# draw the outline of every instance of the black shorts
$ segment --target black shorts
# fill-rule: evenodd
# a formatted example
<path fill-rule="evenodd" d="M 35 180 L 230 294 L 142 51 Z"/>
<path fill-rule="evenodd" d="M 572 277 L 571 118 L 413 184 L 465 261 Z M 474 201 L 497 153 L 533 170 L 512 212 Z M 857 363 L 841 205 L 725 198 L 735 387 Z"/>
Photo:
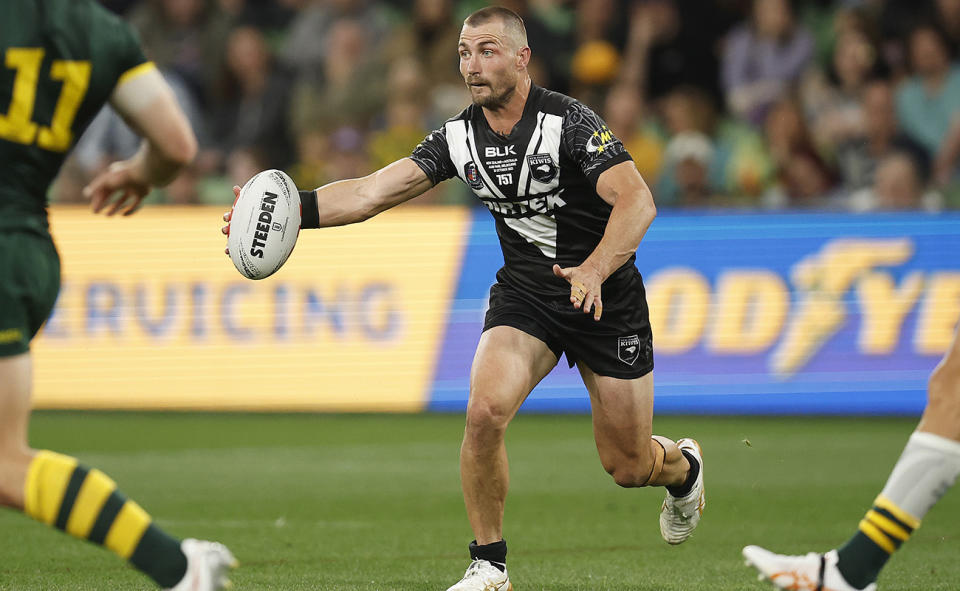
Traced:
<path fill-rule="evenodd" d="M 602 287 L 603 312 L 600 321 L 593 320 L 593 315 L 574 308 L 568 296 L 547 299 L 525 292 L 501 280 L 490 288 L 489 309 L 485 315 L 484 331 L 496 326 L 510 326 L 540 339 L 559 357 L 565 353 L 570 367 L 580 360 L 596 374 L 624 379 L 632 379 L 641 377 L 652 371 L 654 365 L 651 328 L 643 283 L 639 272 L 633 272 L 615 282 L 606 282 Z"/>
<path fill-rule="evenodd" d="M 60 263 L 58 254 L 51 238 L 30 231 L 11 230 L 0 233 L 0 272 L 2 276 L 0 283 L 0 357 L 8 357 L 28 352 L 30 342 L 50 315 L 57 298 L 60 285 Z"/>

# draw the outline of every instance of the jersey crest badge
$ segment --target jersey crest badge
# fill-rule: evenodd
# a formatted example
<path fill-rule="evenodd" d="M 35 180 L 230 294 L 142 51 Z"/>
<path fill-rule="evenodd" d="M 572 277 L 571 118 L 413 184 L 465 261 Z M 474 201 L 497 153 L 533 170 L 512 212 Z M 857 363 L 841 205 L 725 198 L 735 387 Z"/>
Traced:
<path fill-rule="evenodd" d="M 473 189 L 481 189 L 484 185 L 476 165 L 473 161 L 469 161 L 464 166 L 464 178 L 468 184 Z"/>
<path fill-rule="evenodd" d="M 531 177 L 537 181 L 543 183 L 547 183 L 554 179 L 557 174 L 558 170 L 550 154 L 539 154 L 527 155 L 527 161 L 529 168 Z"/>
<path fill-rule="evenodd" d="M 623 362 L 631 366 L 635 363 L 639 356 L 640 350 L 640 341 L 638 335 L 632 335 L 618 338 L 618 358 Z"/>

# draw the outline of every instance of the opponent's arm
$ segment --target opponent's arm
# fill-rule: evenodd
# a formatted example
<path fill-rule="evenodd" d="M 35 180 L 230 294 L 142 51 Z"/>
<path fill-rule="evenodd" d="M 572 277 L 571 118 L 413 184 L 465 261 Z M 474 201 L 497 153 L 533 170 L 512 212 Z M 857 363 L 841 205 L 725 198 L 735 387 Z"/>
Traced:
<path fill-rule="evenodd" d="M 338 181 L 325 185 L 313 191 L 316 199 L 320 227 L 339 226 L 363 221 L 423 193 L 432 188 L 433 184 L 421 168 L 409 158 L 403 158 L 365 177 Z"/>
<path fill-rule="evenodd" d="M 94 213 L 101 211 L 115 193 L 121 194 L 106 213 L 111 216 L 123 207 L 123 215 L 131 215 L 154 186 L 164 186 L 174 179 L 179 172 L 193 160 L 197 150 L 197 140 L 171 89 L 157 70 L 149 65 L 147 70 L 126 81 L 120 81 L 110 98 L 111 105 L 143 139 L 140 149 L 129 159 L 113 163 L 108 169 L 94 178 L 84 190 L 84 195 L 90 198 Z"/>
<path fill-rule="evenodd" d="M 577 309 L 582 308 L 585 313 L 593 312 L 595 320 L 599 320 L 602 313 L 601 287 L 603 282 L 635 253 L 643 237 L 656 215 L 656 209 L 651 192 L 632 161 L 625 161 L 612 166 L 598 176 L 596 188 L 598 195 L 613 207 L 601 241 L 583 263 L 576 267 L 564 268 L 554 265 L 554 273 L 571 283 L 571 301 Z"/>

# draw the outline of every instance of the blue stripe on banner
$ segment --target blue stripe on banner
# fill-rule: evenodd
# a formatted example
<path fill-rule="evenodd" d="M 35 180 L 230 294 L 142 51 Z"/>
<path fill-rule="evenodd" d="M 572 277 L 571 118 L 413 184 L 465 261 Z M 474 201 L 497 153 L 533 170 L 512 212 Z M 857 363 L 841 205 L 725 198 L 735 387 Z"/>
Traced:
<path fill-rule="evenodd" d="M 732 414 L 918 414 L 924 407 L 927 376 L 946 349 L 960 314 L 960 214 L 893 214 L 853 215 L 807 214 L 661 215 L 653 224 L 638 252 L 637 266 L 643 273 L 651 309 L 656 363 L 656 411 L 663 413 Z M 502 261 L 493 221 L 485 209 L 474 212 L 471 231 L 434 382 L 429 410 L 458 411 L 465 410 L 470 366 L 482 326 L 488 290 Z M 589 400 L 578 374 L 563 362 L 532 393 L 522 410 L 528 412 L 589 412 Z"/>

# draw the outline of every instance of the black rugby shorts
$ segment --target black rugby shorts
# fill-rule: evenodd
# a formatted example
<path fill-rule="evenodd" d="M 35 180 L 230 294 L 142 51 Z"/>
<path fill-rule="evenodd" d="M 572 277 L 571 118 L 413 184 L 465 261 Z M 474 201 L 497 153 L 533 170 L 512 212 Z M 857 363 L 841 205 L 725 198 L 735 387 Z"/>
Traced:
<path fill-rule="evenodd" d="M 599 375 L 625 379 L 641 377 L 652 371 L 654 365 L 651 328 L 643 283 L 639 272 L 634 271 L 615 281 L 609 280 L 602 285 L 603 312 L 600 321 L 594 321 L 593 315 L 574 308 L 568 296 L 545 298 L 519 289 L 508 283 L 498 282 L 490 288 L 489 307 L 485 317 L 484 331 L 496 326 L 510 326 L 541 340 L 559 357 L 564 353 L 571 368 L 579 360 Z"/>

